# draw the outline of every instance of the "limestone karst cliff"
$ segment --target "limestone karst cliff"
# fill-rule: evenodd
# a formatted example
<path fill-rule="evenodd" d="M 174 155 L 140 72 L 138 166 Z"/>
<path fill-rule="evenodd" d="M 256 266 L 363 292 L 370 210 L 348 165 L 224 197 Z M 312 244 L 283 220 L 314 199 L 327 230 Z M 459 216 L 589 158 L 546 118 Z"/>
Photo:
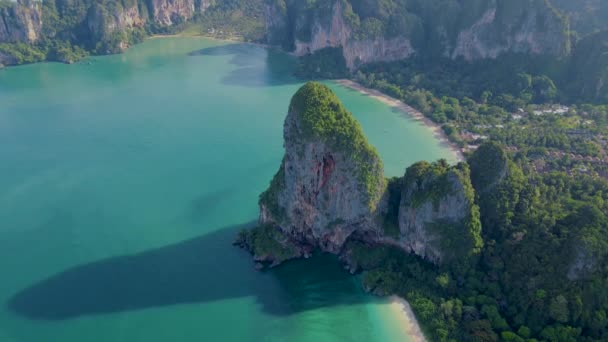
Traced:
<path fill-rule="evenodd" d="M 569 87 L 573 94 L 577 94 L 577 98 L 587 101 L 597 101 L 605 103 L 608 102 L 608 30 L 593 34 L 578 42 L 572 56 L 568 70 L 570 82 Z"/>
<path fill-rule="evenodd" d="M 42 22 L 41 3 L 33 0 L 21 0 L 11 5 L 7 4 L 3 6 L 0 2 L 0 42 L 25 42 L 32 43 L 38 40 L 41 32 Z"/>
<path fill-rule="evenodd" d="M 408 168 L 405 175 L 398 215 L 399 229 L 399 234 L 395 236 L 397 244 L 406 250 L 432 262 L 438 263 L 459 258 L 465 258 L 479 252 L 483 244 L 481 237 L 481 226 L 478 207 L 475 203 L 474 191 L 470 181 L 469 169 L 467 163 L 461 163 L 456 166 L 449 166 L 444 160 L 435 163 L 419 162 Z"/>
<path fill-rule="evenodd" d="M 149 5 L 152 19 L 155 23 L 166 26 L 177 24 L 191 19 L 196 13 L 202 13 L 212 4 L 213 0 L 150 0 Z"/>
<path fill-rule="evenodd" d="M 296 33 L 293 39 L 293 46 L 295 55 L 305 55 L 329 47 L 341 47 L 348 68 L 353 69 L 362 64 L 381 61 L 393 61 L 406 58 L 413 54 L 414 50 L 408 37 L 401 36 L 387 37 L 382 34 L 377 35 L 369 34 L 361 35 L 351 21 L 353 14 L 349 4 L 343 1 L 334 1 L 328 8 L 298 9 L 298 13 L 293 17 Z"/>
<path fill-rule="evenodd" d="M 24 43 L 33 45 L 43 38 L 55 41 L 60 41 L 62 45 L 77 45 L 99 54 L 123 52 L 130 44 L 142 40 L 146 30 L 161 30 L 190 20 L 197 14 L 202 13 L 215 2 L 208 0 L 159 0 L 145 1 L 141 0 L 121 1 L 60 0 L 45 2 L 30 0 L 20 0 L 16 2 L 1 1 L 0 6 L 0 43 Z M 5 53 L 4 62 L 10 62 L 10 58 Z M 46 50 L 43 46 L 39 50 Z"/>
<path fill-rule="evenodd" d="M 273 0 L 268 2 L 268 28 L 273 41 L 283 38 L 283 45 L 289 46 L 297 56 L 312 53 L 329 47 L 342 48 L 346 64 L 351 70 L 364 63 L 405 59 L 415 54 L 424 54 L 469 60 L 495 58 L 504 53 L 522 53 L 559 56 L 568 55 L 570 48 L 568 21 L 545 0 L 518 0 L 512 1 L 500 0 L 481 2 L 466 1 L 445 3 L 417 0 L 408 2 L 384 1 L 327 0 L 318 1 Z"/>
<path fill-rule="evenodd" d="M 433 164 L 419 163 L 409 168 L 404 179 L 390 186 L 398 191 L 389 191 L 384 177 L 382 163 L 375 149 L 369 145 L 359 125 L 329 88 L 319 83 L 309 82 L 293 96 L 284 125 L 285 154 L 282 162 L 268 189 L 260 197 L 260 228 L 241 235 L 239 244 L 249 249 L 258 261 L 267 261 L 275 265 L 284 260 L 307 255 L 314 249 L 337 254 L 344 253 L 347 242 L 352 239 L 374 244 L 387 244 L 395 246 L 435 263 L 441 263 L 454 257 L 465 258 L 479 251 L 482 244 L 480 234 L 479 211 L 474 202 L 474 191 L 470 182 L 468 167 L 464 163 L 453 167 L 442 161 Z M 398 210 L 389 210 L 389 203 L 398 202 Z M 396 221 L 399 228 L 394 229 Z"/>
<path fill-rule="evenodd" d="M 130 46 L 127 37 L 123 33 L 136 28 L 142 28 L 146 21 L 145 15 L 140 12 L 139 6 L 135 3 L 127 7 L 110 5 L 106 6 L 98 3 L 93 5 L 88 11 L 85 21 L 89 32 L 89 39 L 94 42 L 109 42 L 101 52 L 106 53 L 111 53 L 122 52 Z"/>
<path fill-rule="evenodd" d="M 260 205 L 261 213 L 260 218 L 261 224 L 274 225 L 298 242 L 316 246 L 325 251 L 338 253 L 349 236 L 355 231 L 376 231 L 378 227 L 375 221 L 377 213 L 383 209 L 382 195 L 385 187 L 382 163 L 375 149 L 368 144 L 359 125 L 330 89 L 318 83 L 307 83 L 293 96 L 284 126 L 285 154 L 281 167 L 272 182 L 272 187 L 261 196 Z"/>
<path fill-rule="evenodd" d="M 494 58 L 506 53 L 519 53 L 564 56 L 570 51 L 569 21 L 546 0 L 531 0 L 453 1 L 449 2 L 414 0 L 406 2 L 399 1 L 323 0 L 307 1 L 285 0 L 256 0 L 235 2 L 204 0 L 124 0 L 118 1 L 58 0 L 42 3 L 31 0 L 20 0 L 16 3 L 3 0 L 0 11 L 0 43 L 26 42 L 31 44 L 43 36 L 70 42 L 95 53 L 108 53 L 119 52 L 140 39 L 144 32 L 159 32 L 188 21 L 207 10 L 221 7 L 222 15 L 240 16 L 247 8 L 260 8 L 260 18 L 265 24 L 257 38 L 274 45 L 280 45 L 300 56 L 331 48 L 340 48 L 346 67 L 351 70 L 367 63 L 397 61 L 419 55 L 435 57 L 463 58 L 467 60 Z"/>

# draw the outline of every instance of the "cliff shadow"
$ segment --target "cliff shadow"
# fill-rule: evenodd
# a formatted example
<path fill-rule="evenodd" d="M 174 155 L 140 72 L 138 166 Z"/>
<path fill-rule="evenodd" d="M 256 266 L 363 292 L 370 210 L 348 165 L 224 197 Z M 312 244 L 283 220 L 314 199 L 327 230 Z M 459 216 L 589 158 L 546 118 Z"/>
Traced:
<path fill-rule="evenodd" d="M 232 56 L 229 63 L 238 67 L 222 79 L 222 83 L 228 85 L 253 87 L 272 86 L 295 84 L 302 82 L 293 75 L 295 68 L 295 59 L 285 53 L 273 48 L 268 48 L 257 45 L 244 43 L 234 43 L 225 45 L 210 47 L 195 51 L 190 52 L 188 55 L 192 57 L 199 56 Z"/>
<path fill-rule="evenodd" d="M 264 312 L 274 315 L 283 316 L 327 306 L 355 304 L 375 300 L 372 296 L 363 295 L 357 280 L 345 271 L 340 263 L 333 257 L 322 255 L 306 260 L 293 261 L 271 270 L 261 272 L 254 269 L 254 264 L 248 253 L 230 245 L 239 229 L 254 225 L 250 223 L 245 225 L 227 227 L 197 238 L 135 254 L 113 257 L 74 267 L 52 276 L 22 290 L 9 299 L 6 305 L 12 312 L 32 320 L 62 320 L 92 315 L 106 314 L 182 304 L 211 302 L 231 298 L 254 297 Z"/>

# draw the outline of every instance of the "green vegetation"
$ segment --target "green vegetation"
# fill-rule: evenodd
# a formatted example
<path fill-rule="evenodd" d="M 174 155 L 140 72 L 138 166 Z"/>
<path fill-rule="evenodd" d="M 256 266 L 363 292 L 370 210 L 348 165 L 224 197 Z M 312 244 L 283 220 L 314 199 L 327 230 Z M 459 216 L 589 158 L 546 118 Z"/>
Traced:
<path fill-rule="evenodd" d="M 505 151 L 497 143 L 489 142 L 490 143 L 483 144 L 469 160 L 469 164 L 471 168 L 471 177 L 473 185 L 478 189 L 481 194 L 485 193 L 492 190 L 493 186 L 504 179 L 507 171 L 508 157 Z"/>
<path fill-rule="evenodd" d="M 264 0 L 225 0 L 214 4 L 202 14 L 198 15 L 187 25 L 187 33 L 192 33 L 224 39 L 237 39 L 249 42 L 253 41 L 256 42 L 262 41 L 266 35 L 266 31 L 264 13 Z"/>
<path fill-rule="evenodd" d="M 118 1 L 104 0 L 78 0 L 72 1 L 46 0 L 41 3 L 40 8 L 43 25 L 38 40 L 33 43 L 10 43 L 0 44 L 0 50 L 14 64 L 32 63 L 46 60 L 72 63 L 91 54 L 108 54 L 122 52 L 126 47 L 142 42 L 144 38 L 152 34 L 172 34 L 185 31 L 190 34 L 202 35 L 248 41 L 262 41 L 266 36 L 264 16 L 264 0 L 226 0 L 214 3 L 202 14 L 197 14 L 187 22 L 183 18 L 172 16 L 173 24 L 169 26 L 154 22 L 152 2 L 144 0 L 122 0 Z M 126 13 L 139 15 L 133 18 L 134 24 L 127 27 L 122 18 Z M 14 3 L 4 0 L 0 1 L 0 9 L 16 6 Z M 201 5 L 196 0 L 196 6 Z"/>
<path fill-rule="evenodd" d="M 301 126 L 302 134 L 305 139 L 312 139 L 324 141 L 329 147 L 338 151 L 346 151 L 353 160 L 359 180 L 367 197 L 367 203 L 373 210 L 384 189 L 384 184 L 382 164 L 377 152 L 367 141 L 363 133 L 360 125 L 344 107 L 333 91 L 326 86 L 315 82 L 308 82 L 298 90 L 291 100 L 290 111 L 296 114 Z"/>
<path fill-rule="evenodd" d="M 348 77 L 349 73 L 343 54 L 342 48 L 332 48 L 328 47 L 314 52 L 314 53 L 303 56 L 299 59 L 295 75 L 304 79 L 312 79 L 323 78 L 327 79 L 342 78 Z"/>
<path fill-rule="evenodd" d="M 418 162 L 407 168 L 404 180 L 404 187 L 410 191 L 407 197 L 408 201 L 404 205 L 416 208 L 428 201 L 432 201 L 435 208 L 437 209 L 440 200 L 454 193 L 454 180 L 450 178 L 450 165 L 443 159 L 434 163 L 429 163 L 424 161 Z"/>
<path fill-rule="evenodd" d="M 451 167 L 444 159 L 434 163 L 422 162 L 415 163 L 407 169 L 403 182 L 406 193 L 403 206 L 416 208 L 429 201 L 433 203 L 434 209 L 438 210 L 439 202 L 450 196 L 455 195 L 457 191 L 462 191 L 468 210 L 466 217 L 460 222 L 436 222 L 428 225 L 429 230 L 436 232 L 440 236 L 441 250 L 445 251 L 448 261 L 462 260 L 479 253 L 483 245 L 479 208 L 475 202 L 475 191 L 471 184 L 469 166 L 463 162 Z M 462 185 L 462 189 L 454 188 Z"/>
<path fill-rule="evenodd" d="M 605 2 L 593 0 L 550 0 L 551 4 L 553 5 L 569 18 L 571 28 L 576 36 L 582 37 L 592 33 L 607 29 L 608 29 L 608 22 L 604 19 L 608 17 L 608 7 Z"/>
<path fill-rule="evenodd" d="M 44 52 L 36 48 L 24 43 L 0 43 L 0 54 L 3 54 L 9 56 L 9 58 L 14 59 L 16 64 L 33 63 L 43 61 L 46 57 Z"/>
<path fill-rule="evenodd" d="M 382 221 L 382 227 L 385 235 L 394 238 L 399 238 L 400 232 L 398 218 L 398 214 L 401 201 L 403 180 L 398 177 L 394 177 L 387 180 L 387 188 L 388 196 L 387 211 Z"/>
<path fill-rule="evenodd" d="M 564 64 L 560 62 L 555 64 L 546 59 L 542 67 L 540 61 L 533 58 L 513 55 L 502 57 L 494 61 L 478 61 L 474 65 L 466 62 L 448 60 L 440 64 L 430 63 L 419 58 L 393 63 L 379 63 L 364 66 L 352 77 L 361 84 L 381 91 L 404 101 L 441 126 L 450 140 L 467 151 L 476 149 L 484 140 L 492 140 L 507 146 L 510 150 L 521 151 L 538 160 L 537 166 L 552 170 L 557 169 L 568 172 L 579 169 L 603 174 L 607 164 L 599 162 L 589 163 L 589 158 L 607 159 L 603 137 L 607 132 L 608 107 L 604 105 L 573 104 L 568 107 L 554 105 L 546 101 L 558 101 L 569 104 L 568 99 L 589 88 L 582 87 L 568 92 L 563 81 L 553 82 L 548 76 L 531 73 L 534 69 L 554 73 L 550 70 L 563 70 Z M 589 72 L 582 73 L 588 78 L 597 80 L 602 75 Z M 560 156 L 565 156 L 576 159 L 565 160 Z"/>
<path fill-rule="evenodd" d="M 14 5 L 14 2 L 7 0 L 0 0 L 0 10 L 10 8 Z"/>
<path fill-rule="evenodd" d="M 357 242 L 348 243 L 349 261 L 362 269 L 365 288 L 377 294 L 399 294 L 410 302 L 429 339 L 433 341 L 605 341 L 608 337 L 608 267 L 608 220 L 605 214 L 608 208 L 608 181 L 584 175 L 574 178 L 560 172 L 540 173 L 529 167 L 530 161 L 523 153 L 511 158 L 498 144 L 488 143 L 480 147 L 469 160 L 475 190 L 467 190 L 472 195 L 477 192 L 476 202 L 481 206 L 480 214 L 484 229 L 481 233 L 485 244 L 471 264 L 452 262 L 438 267 L 391 246 L 372 246 Z M 424 172 L 443 174 L 447 165 L 418 165 L 410 171 L 410 182 L 422 181 Z M 449 248 L 457 250 L 462 241 L 456 235 Z M 441 233 L 455 230 L 446 225 Z M 467 168 L 461 167 L 462 176 L 467 176 Z M 489 176 L 483 173 L 483 167 L 489 168 Z"/>
<path fill-rule="evenodd" d="M 282 161 L 279 169 L 271 181 L 269 188 L 260 195 L 259 200 L 259 204 L 264 206 L 272 213 L 274 218 L 280 221 L 287 218 L 287 216 L 285 213 L 285 209 L 279 205 L 279 197 L 280 193 L 285 187 L 285 182 L 284 161 Z"/>
<path fill-rule="evenodd" d="M 452 47 L 457 46 L 459 33 L 475 24 L 492 9 L 496 7 L 495 18 L 484 30 L 483 39 L 492 42 L 507 43 L 507 35 L 512 35 L 533 15 L 538 25 L 532 29 L 552 33 L 544 39 L 553 39 L 551 55 L 564 56 L 570 52 L 570 32 L 566 17 L 554 9 L 547 0 L 502 0 L 496 1 L 462 0 L 431 1 L 425 0 L 315 0 L 302 1 L 291 0 L 270 1 L 284 15 L 285 24 L 275 28 L 281 31 L 276 37 L 282 37 L 277 43 L 292 51 L 296 40 L 303 42 L 311 42 L 313 30 L 319 27 L 330 28 L 332 15 L 341 15 L 352 31 L 352 39 L 361 41 L 377 38 L 407 37 L 417 53 L 425 59 L 439 62 L 445 54 L 447 46 Z M 341 13 L 336 12 L 341 9 Z"/>
<path fill-rule="evenodd" d="M 38 44 L 33 45 L 22 43 L 0 43 L 0 53 L 9 56 L 10 59 L 14 60 L 14 64 L 23 64 L 34 63 L 49 60 L 60 61 L 70 63 L 77 61 L 88 55 L 88 53 L 82 48 L 78 46 L 72 46 L 71 43 L 64 41 L 60 41 L 44 40 Z"/>
<path fill-rule="evenodd" d="M 570 63 L 568 79 L 571 81 L 567 93 L 579 95 L 583 101 L 608 103 L 608 30 L 590 36 L 578 42 L 577 47 Z"/>
<path fill-rule="evenodd" d="M 265 260 L 269 258 L 272 262 L 277 264 L 290 259 L 297 257 L 299 254 L 296 248 L 287 240 L 278 227 L 270 225 L 264 225 L 251 229 L 247 229 L 240 231 L 235 243 L 249 249 L 252 254 L 261 259 Z"/>

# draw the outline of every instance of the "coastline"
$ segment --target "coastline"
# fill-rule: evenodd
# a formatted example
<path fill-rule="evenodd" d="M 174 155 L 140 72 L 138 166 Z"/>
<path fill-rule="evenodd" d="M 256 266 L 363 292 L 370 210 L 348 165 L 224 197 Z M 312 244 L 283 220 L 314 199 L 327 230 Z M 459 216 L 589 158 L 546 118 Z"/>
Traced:
<path fill-rule="evenodd" d="M 396 319 L 400 329 L 404 334 L 410 338 L 411 342 L 427 342 L 413 311 L 407 301 L 395 295 L 394 295 L 389 298 L 390 311 Z"/>
<path fill-rule="evenodd" d="M 237 37 L 227 37 L 221 38 L 213 36 L 201 34 L 192 34 L 176 33 L 174 34 L 157 34 L 149 36 L 145 38 L 146 40 L 151 39 L 174 38 L 197 38 L 208 39 L 223 42 L 230 43 L 234 43 L 245 44 L 267 48 L 272 48 L 273 46 L 267 44 L 252 42 L 245 41 Z"/>
<path fill-rule="evenodd" d="M 439 125 L 435 123 L 418 111 L 402 101 L 385 94 L 377 90 L 368 88 L 354 81 L 346 79 L 340 79 L 338 80 L 334 80 L 335 83 L 354 90 L 371 97 L 401 111 L 405 114 L 420 122 L 431 130 L 436 139 L 450 150 L 457 162 L 465 161 L 465 159 L 459 147 L 450 141 Z"/>

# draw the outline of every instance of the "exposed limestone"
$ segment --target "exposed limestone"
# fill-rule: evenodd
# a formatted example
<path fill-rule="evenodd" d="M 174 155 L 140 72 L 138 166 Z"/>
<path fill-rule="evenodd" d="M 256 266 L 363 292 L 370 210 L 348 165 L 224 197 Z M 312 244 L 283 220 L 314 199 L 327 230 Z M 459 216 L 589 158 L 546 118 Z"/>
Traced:
<path fill-rule="evenodd" d="M 415 52 L 408 38 L 402 37 L 389 38 L 379 37 L 372 39 L 360 40 L 356 40 L 353 36 L 352 28 L 346 23 L 343 4 L 341 1 L 336 1 L 333 6 L 331 11 L 331 15 L 328 20 L 323 20 L 319 18 L 320 15 L 315 14 L 311 27 L 305 27 L 309 22 L 308 18 L 301 17 L 296 24 L 296 30 L 310 30 L 310 41 L 306 41 L 296 38 L 294 42 L 294 54 L 300 56 L 314 52 L 329 47 L 342 47 L 346 64 L 349 69 L 354 69 L 359 65 L 372 62 L 401 60 L 408 57 Z"/>
<path fill-rule="evenodd" d="M 168 26 L 191 19 L 195 12 L 195 5 L 193 0 L 152 0 L 150 1 L 152 12 L 153 21 L 164 26 Z"/>
<path fill-rule="evenodd" d="M 287 8 L 279 5 L 266 2 L 264 10 L 265 12 L 266 41 L 270 44 L 277 45 L 285 44 L 288 40 Z M 281 5 L 285 5 L 284 1 Z"/>
<path fill-rule="evenodd" d="M 480 251 L 482 246 L 481 235 L 481 225 L 479 219 L 479 210 L 474 201 L 474 193 L 470 180 L 468 166 L 463 163 L 451 168 L 447 163 L 441 161 L 433 164 L 419 162 L 408 168 L 405 176 L 399 211 L 399 236 L 395 242 L 404 249 L 434 263 L 440 263 L 450 258 L 464 258 Z"/>
<path fill-rule="evenodd" d="M 302 56 L 327 48 L 342 48 L 347 67 L 352 70 L 363 64 L 375 62 L 403 60 L 415 54 L 440 54 L 449 58 L 463 58 L 470 61 L 479 59 L 494 58 L 506 53 L 520 53 L 540 55 L 566 56 L 570 51 L 569 22 L 559 14 L 545 0 L 502 0 L 494 2 L 482 2 L 466 5 L 461 3 L 446 7 L 429 5 L 427 9 L 416 9 L 416 5 L 402 7 L 398 9 L 403 15 L 404 24 L 396 31 L 387 31 L 388 23 L 372 25 L 372 29 L 361 33 L 364 21 L 375 15 L 372 3 L 363 14 L 359 3 L 356 7 L 354 1 L 340 0 L 312 3 L 276 0 L 267 9 L 267 25 L 269 42 L 276 42 L 282 36 L 283 43 L 287 42 L 295 55 Z M 454 21 L 453 17 L 466 19 Z M 372 31 L 380 26 L 379 31 Z M 375 21 L 383 19 L 374 17 Z"/>
<path fill-rule="evenodd" d="M 88 13 L 86 22 L 90 33 L 91 38 L 95 41 L 107 41 L 112 39 L 112 35 L 117 32 L 121 32 L 138 27 L 144 27 L 146 20 L 140 13 L 137 4 L 128 8 L 118 7 L 111 10 L 103 6 L 97 4 L 92 6 Z M 108 53 L 123 52 L 128 48 L 128 43 L 123 35 L 121 40 L 115 42 L 113 46 L 109 47 Z"/>
<path fill-rule="evenodd" d="M 257 260 L 275 265 L 285 260 L 308 255 L 314 249 L 337 254 L 348 254 L 347 242 L 353 239 L 367 243 L 393 245 L 437 264 L 455 258 L 466 258 L 480 250 L 482 243 L 480 234 L 479 211 L 474 202 L 474 194 L 467 165 L 462 163 L 451 168 L 444 160 L 434 164 L 423 162 L 409 168 L 403 181 L 391 182 L 388 188 L 383 175 L 382 163 L 376 152 L 367 142 L 359 125 L 345 109 L 332 91 L 323 85 L 311 82 L 302 87 L 292 99 L 284 126 L 285 156 L 267 191 L 260 196 L 260 227 L 242 235 L 238 243 L 250 250 Z M 259 248 L 251 236 L 266 237 L 260 240 L 265 247 Z M 274 229 L 277 233 L 269 233 Z"/>
<path fill-rule="evenodd" d="M 540 10 L 531 6 L 527 8 L 521 8 L 518 14 L 508 22 L 497 19 L 497 7 L 489 8 L 476 23 L 470 27 L 463 30 L 459 33 L 454 50 L 446 53 L 453 58 L 461 57 L 467 60 L 490 58 L 496 58 L 500 55 L 507 52 L 535 54 L 561 55 L 567 52 L 569 48 L 569 43 L 563 31 L 562 23 L 559 17 L 550 15 L 551 12 L 544 8 Z M 544 28 L 539 30 L 541 21 Z"/>
<path fill-rule="evenodd" d="M 316 246 L 324 251 L 338 253 L 349 236 L 355 231 L 378 231 L 378 226 L 375 222 L 376 212 L 383 209 L 384 205 L 381 198 L 385 187 L 382 164 L 375 150 L 367 144 L 359 125 L 345 109 L 330 89 L 318 83 L 308 83 L 294 95 L 284 127 L 285 155 L 282 165 L 268 191 L 261 196 L 261 224 L 273 224 L 300 243 Z"/>
<path fill-rule="evenodd" d="M 9 7 L 0 9 L 0 42 L 23 42 L 32 43 L 37 41 L 40 35 L 42 26 L 41 3 L 36 1 L 26 0 L 20 0 Z"/>
<path fill-rule="evenodd" d="M 135 28 L 143 28 L 145 24 L 151 21 L 160 26 L 172 26 L 191 19 L 195 14 L 205 12 L 214 2 L 210 0 L 152 0 L 146 4 L 142 1 L 136 1 L 128 5 L 124 3 L 108 1 L 93 2 L 92 4 L 84 3 L 86 16 L 78 19 L 77 25 L 82 25 L 90 31 L 87 39 L 94 42 L 113 41 L 108 53 L 119 52 L 129 47 L 123 33 Z M 30 0 L 21 0 L 8 7 L 0 9 L 0 42 L 23 42 L 32 43 L 37 41 L 43 34 L 43 19 L 41 11 L 41 2 Z M 71 2 L 67 2 L 61 6 L 79 6 Z M 112 36 L 118 32 L 123 35 Z M 148 8 L 151 13 L 147 13 Z"/>

